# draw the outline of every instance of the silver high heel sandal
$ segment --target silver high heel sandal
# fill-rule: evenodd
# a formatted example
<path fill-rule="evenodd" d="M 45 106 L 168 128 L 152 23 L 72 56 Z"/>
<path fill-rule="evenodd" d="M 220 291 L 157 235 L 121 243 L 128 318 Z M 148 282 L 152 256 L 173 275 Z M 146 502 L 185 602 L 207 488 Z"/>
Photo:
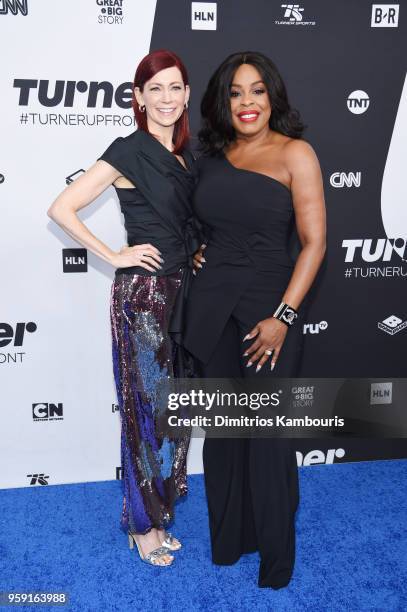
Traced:
<path fill-rule="evenodd" d="M 166 536 L 163 542 L 162 541 L 162 546 L 163 546 L 170 550 L 175 551 L 179 550 L 182 546 L 181 542 L 176 538 L 169 532 L 165 532 Z"/>
<path fill-rule="evenodd" d="M 144 556 L 140 547 L 140 546 L 135 538 L 135 535 L 130 532 L 128 532 L 129 547 L 132 551 L 135 542 L 141 560 L 146 563 L 152 565 L 156 567 L 166 567 L 171 565 L 174 559 L 168 552 L 168 548 L 164 546 L 160 546 Z M 171 556 L 171 561 L 160 564 L 155 561 L 159 559 L 164 556 Z"/>

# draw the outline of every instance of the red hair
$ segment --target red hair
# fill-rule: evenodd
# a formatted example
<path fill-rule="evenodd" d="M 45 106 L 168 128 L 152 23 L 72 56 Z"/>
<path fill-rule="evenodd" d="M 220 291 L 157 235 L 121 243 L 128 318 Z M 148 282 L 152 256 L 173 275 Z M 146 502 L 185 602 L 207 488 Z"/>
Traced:
<path fill-rule="evenodd" d="M 175 66 L 180 70 L 184 85 L 188 85 L 189 81 L 187 71 L 183 63 L 176 54 L 168 50 L 157 50 L 150 53 L 142 59 L 136 71 L 133 83 L 133 88 L 132 105 L 136 121 L 138 128 L 149 133 L 147 122 L 146 113 L 140 111 L 134 92 L 134 88 L 138 87 L 142 93 L 145 83 L 161 70 Z M 175 123 L 174 128 L 173 142 L 174 146 L 174 154 L 180 154 L 187 144 L 190 136 L 188 113 L 184 109 L 183 113 Z"/>

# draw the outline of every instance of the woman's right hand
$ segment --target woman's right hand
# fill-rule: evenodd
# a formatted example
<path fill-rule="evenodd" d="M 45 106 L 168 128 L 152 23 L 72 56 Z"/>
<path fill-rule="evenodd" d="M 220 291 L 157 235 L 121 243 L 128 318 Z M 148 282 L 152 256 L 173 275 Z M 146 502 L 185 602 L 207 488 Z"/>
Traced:
<path fill-rule="evenodd" d="M 130 247 L 126 245 L 120 249 L 119 253 L 115 254 L 111 261 L 112 265 L 117 268 L 122 268 L 126 267 L 139 266 L 148 270 L 154 272 L 162 268 L 161 264 L 165 261 L 161 257 L 161 253 L 157 248 L 150 244 L 143 244 Z"/>
<path fill-rule="evenodd" d="M 199 250 L 194 254 L 193 261 L 194 267 L 193 274 L 196 275 L 196 273 L 201 267 L 202 269 L 202 263 L 203 263 L 207 262 L 203 256 L 203 251 L 206 247 L 206 244 L 202 244 Z"/>

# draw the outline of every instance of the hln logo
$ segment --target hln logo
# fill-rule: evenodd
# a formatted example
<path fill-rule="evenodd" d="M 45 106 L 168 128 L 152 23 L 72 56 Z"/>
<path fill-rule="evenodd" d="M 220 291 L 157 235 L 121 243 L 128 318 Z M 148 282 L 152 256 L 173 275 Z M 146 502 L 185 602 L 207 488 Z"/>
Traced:
<path fill-rule="evenodd" d="M 0 15 L 5 14 L 11 13 L 13 15 L 17 15 L 17 13 L 21 13 L 21 15 L 26 16 L 28 12 L 27 0 L 0 0 Z"/>
<path fill-rule="evenodd" d="M 87 250 L 79 248 L 77 249 L 63 249 L 62 253 L 63 257 L 63 272 L 69 273 L 76 272 L 87 272 Z"/>
<path fill-rule="evenodd" d="M 192 2 L 191 9 L 191 28 L 194 30 L 217 30 L 217 3 L 199 2 Z"/>
<path fill-rule="evenodd" d="M 392 382 L 381 382 L 379 383 L 371 383 L 370 405 L 381 404 L 388 404 L 392 403 Z"/>
<path fill-rule="evenodd" d="M 63 403 L 32 403 L 32 411 L 33 421 L 63 420 Z"/>
<path fill-rule="evenodd" d="M 373 4 L 372 7 L 371 23 L 371 27 L 398 27 L 399 8 L 399 4 Z"/>
<path fill-rule="evenodd" d="M 35 474 L 28 474 L 27 477 L 31 478 L 30 485 L 37 485 L 35 484 L 43 485 L 47 485 L 49 484 L 46 479 L 48 479 L 50 475 L 45 475 L 45 473 L 37 473 Z"/>

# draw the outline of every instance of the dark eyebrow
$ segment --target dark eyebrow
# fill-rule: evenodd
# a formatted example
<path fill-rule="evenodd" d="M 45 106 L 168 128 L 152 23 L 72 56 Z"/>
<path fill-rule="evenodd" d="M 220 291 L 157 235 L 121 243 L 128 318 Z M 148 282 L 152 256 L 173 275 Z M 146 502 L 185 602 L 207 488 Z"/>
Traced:
<path fill-rule="evenodd" d="M 253 86 L 260 83 L 264 85 L 264 82 L 261 80 L 259 80 L 254 82 L 249 86 Z M 231 86 L 232 87 L 242 88 L 242 86 L 234 83 L 232 83 Z"/>

